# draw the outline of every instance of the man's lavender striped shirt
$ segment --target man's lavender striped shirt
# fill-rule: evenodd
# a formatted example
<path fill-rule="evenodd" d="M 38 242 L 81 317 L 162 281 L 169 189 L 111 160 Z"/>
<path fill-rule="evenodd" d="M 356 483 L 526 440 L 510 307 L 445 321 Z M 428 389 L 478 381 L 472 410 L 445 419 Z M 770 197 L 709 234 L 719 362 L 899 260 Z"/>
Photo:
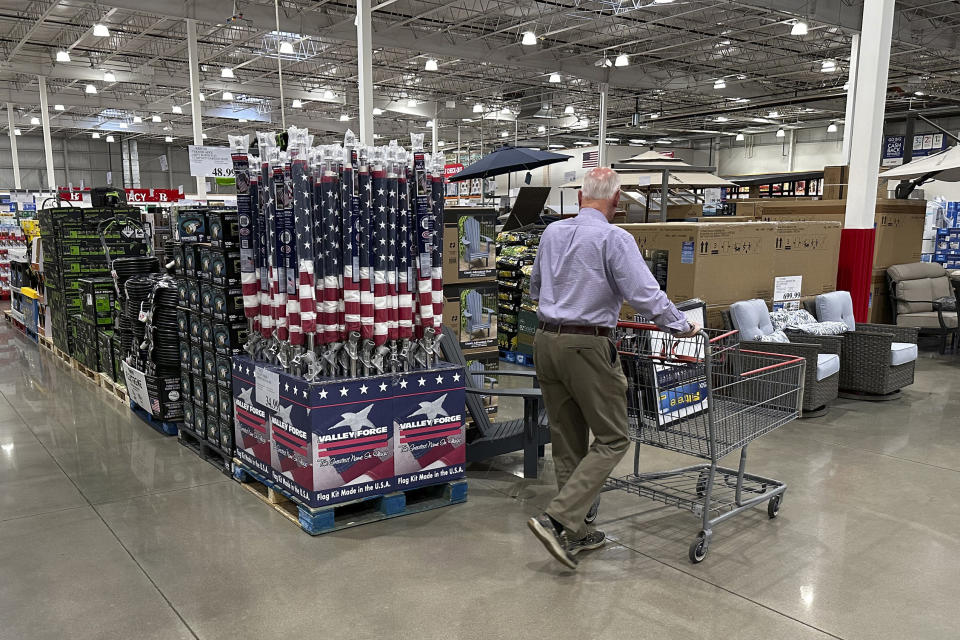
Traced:
<path fill-rule="evenodd" d="M 626 301 L 638 312 L 664 329 L 676 332 L 687 331 L 689 325 L 684 315 L 670 301 L 648 269 L 635 240 L 627 231 L 609 223 L 602 212 L 591 208 L 583 208 L 576 217 L 552 223 L 543 232 L 531 278 L 531 296 L 539 302 L 538 316 L 541 321 L 558 324 L 612 327 L 617 323 L 622 303 Z"/>

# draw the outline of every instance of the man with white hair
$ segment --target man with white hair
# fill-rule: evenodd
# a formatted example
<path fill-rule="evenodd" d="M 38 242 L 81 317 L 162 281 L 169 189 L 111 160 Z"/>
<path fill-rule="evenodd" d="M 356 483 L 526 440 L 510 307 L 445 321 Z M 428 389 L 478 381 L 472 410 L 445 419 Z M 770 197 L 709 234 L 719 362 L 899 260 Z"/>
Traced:
<path fill-rule="evenodd" d="M 623 301 L 661 328 L 683 338 L 694 335 L 701 330 L 671 303 L 648 269 L 634 238 L 625 230 L 611 224 L 621 195 L 619 174 L 608 168 L 595 168 L 586 173 L 578 198 L 580 209 L 577 217 L 549 224 L 542 236 L 531 278 L 531 296 L 539 301 L 539 323 L 534 346 L 534 361 L 550 423 L 552 450 L 559 492 L 540 516 L 529 519 L 528 526 L 554 557 L 571 569 L 577 568 L 576 553 L 604 545 L 604 532 L 589 530 L 585 519 L 607 478 L 628 449 L 626 401 L 627 384 L 612 337 Z M 594 441 L 588 445 L 590 432 Z"/>

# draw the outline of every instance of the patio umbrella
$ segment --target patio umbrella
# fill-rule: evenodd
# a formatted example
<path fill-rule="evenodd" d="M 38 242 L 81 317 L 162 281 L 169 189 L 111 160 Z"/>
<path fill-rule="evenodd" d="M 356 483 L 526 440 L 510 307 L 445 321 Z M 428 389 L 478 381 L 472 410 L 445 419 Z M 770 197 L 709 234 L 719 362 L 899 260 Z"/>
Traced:
<path fill-rule="evenodd" d="M 518 171 L 529 171 L 533 169 L 551 164 L 568 160 L 570 156 L 527 148 L 505 146 L 484 157 L 450 178 L 449 181 L 461 181 L 471 179 L 479 179 L 493 177 Z"/>
<path fill-rule="evenodd" d="M 918 186 L 931 179 L 950 182 L 960 181 L 960 145 L 951 147 L 940 153 L 920 158 L 881 173 L 880 178 L 908 180 L 908 182 L 900 184 L 896 188 L 898 198 L 906 198 Z"/>

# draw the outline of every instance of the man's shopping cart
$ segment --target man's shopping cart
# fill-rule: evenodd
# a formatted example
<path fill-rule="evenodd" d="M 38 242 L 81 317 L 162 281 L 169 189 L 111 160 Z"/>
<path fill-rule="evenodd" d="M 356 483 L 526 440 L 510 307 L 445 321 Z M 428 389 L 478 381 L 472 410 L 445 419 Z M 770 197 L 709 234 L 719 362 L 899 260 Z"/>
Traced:
<path fill-rule="evenodd" d="M 715 525 L 759 503 L 767 502 L 770 519 L 777 515 L 786 484 L 745 472 L 747 445 L 754 439 L 797 418 L 802 404 L 805 359 L 740 349 L 736 331 L 705 329 L 693 338 L 676 338 L 650 324 L 623 322 L 618 324 L 618 349 L 628 384 L 628 432 L 635 445 L 634 472 L 622 478 L 609 478 L 603 491 L 619 489 L 687 510 L 702 518 L 702 528 L 689 548 L 690 561 L 700 563 L 706 556 Z M 639 449 L 635 444 L 645 444 L 704 459 L 706 463 L 666 471 L 639 473 Z M 737 449 L 741 450 L 738 470 L 718 466 L 719 459 Z"/>

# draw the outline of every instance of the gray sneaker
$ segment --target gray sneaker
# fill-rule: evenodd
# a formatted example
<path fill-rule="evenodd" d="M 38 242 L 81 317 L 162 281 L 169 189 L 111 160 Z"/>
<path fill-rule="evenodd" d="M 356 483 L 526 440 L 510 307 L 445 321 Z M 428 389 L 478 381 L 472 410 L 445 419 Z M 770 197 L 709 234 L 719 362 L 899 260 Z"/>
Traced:
<path fill-rule="evenodd" d="M 578 540 L 571 541 L 567 547 L 570 554 L 575 555 L 582 551 L 595 549 L 599 548 L 605 544 L 605 535 L 603 531 L 596 530 L 587 533 L 586 535 Z"/>
<path fill-rule="evenodd" d="M 558 532 L 549 517 L 545 513 L 528 519 L 528 526 L 533 533 L 540 541 L 554 558 L 569 568 L 576 570 L 578 563 L 569 549 L 570 545 L 566 532 Z"/>

